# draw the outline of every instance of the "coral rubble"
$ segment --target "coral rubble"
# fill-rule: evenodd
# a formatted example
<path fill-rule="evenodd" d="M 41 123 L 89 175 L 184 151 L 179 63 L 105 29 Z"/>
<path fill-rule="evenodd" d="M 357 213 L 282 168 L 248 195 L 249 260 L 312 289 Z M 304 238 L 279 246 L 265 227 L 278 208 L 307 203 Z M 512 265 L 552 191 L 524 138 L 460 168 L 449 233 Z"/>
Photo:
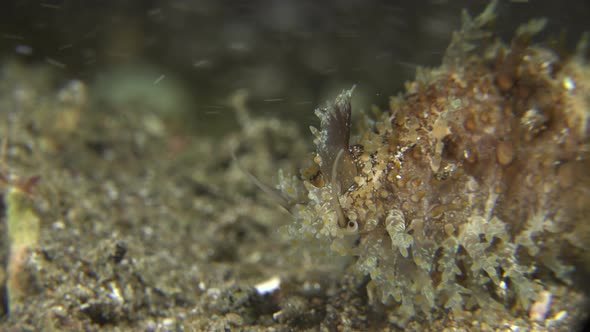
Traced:
<path fill-rule="evenodd" d="M 315 239 L 338 254 L 356 257 L 354 268 L 372 279 L 367 287 L 370 300 L 394 305 L 398 323 L 403 325 L 417 317 L 428 320 L 446 313 L 460 319 L 468 312 L 485 312 L 488 321 L 493 321 L 497 310 L 511 309 L 518 316 L 526 317 L 534 301 L 554 283 L 573 284 L 577 272 L 584 273 L 589 261 L 590 233 L 590 175 L 589 126 L 590 106 L 590 69 L 585 61 L 582 47 L 576 55 L 565 58 L 546 48 L 533 45 L 532 38 L 543 26 L 543 20 L 536 20 L 518 29 L 510 46 L 503 44 L 487 29 L 493 18 L 493 4 L 475 20 L 465 14 L 463 29 L 455 34 L 440 69 L 420 69 L 416 81 L 408 84 L 405 94 L 390 99 L 390 109 L 373 119 L 352 146 L 348 141 L 351 91 L 345 91 L 324 109 L 315 111 L 321 121 L 321 129 L 313 129 L 317 151 L 313 164 L 302 171 L 303 185 L 308 190 L 308 201 L 294 209 L 295 220 L 287 229 L 293 237 Z M 281 188 L 292 188 L 296 183 L 282 183 Z"/>

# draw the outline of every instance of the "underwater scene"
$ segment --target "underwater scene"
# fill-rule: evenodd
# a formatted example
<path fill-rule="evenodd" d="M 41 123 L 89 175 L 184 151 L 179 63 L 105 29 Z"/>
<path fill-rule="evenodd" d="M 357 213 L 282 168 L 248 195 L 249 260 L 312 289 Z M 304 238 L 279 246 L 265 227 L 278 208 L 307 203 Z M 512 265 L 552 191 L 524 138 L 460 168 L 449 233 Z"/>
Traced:
<path fill-rule="evenodd" d="M 0 4 L 0 331 L 583 331 L 590 316 L 590 3 L 583 1 L 477 1 L 295 0 L 43 1 L 19 0 Z"/>

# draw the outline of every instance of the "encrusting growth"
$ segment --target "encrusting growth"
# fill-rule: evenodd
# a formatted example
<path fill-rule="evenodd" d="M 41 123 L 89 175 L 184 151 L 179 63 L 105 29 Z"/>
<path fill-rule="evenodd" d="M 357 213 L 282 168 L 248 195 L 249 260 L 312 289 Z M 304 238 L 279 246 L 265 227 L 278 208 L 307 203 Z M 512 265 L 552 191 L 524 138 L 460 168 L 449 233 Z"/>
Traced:
<path fill-rule="evenodd" d="M 428 319 L 445 311 L 460 319 L 466 311 L 485 312 L 486 320 L 493 323 L 495 311 L 509 309 L 525 317 L 535 298 L 553 282 L 573 283 L 572 271 L 580 261 L 589 262 L 590 228 L 587 221 L 590 210 L 590 159 L 588 123 L 590 108 L 590 70 L 581 53 L 562 60 L 552 50 L 531 45 L 532 36 L 542 28 L 543 20 L 533 21 L 518 30 L 510 47 L 505 46 L 486 29 L 493 20 L 494 3 L 475 20 L 464 14 L 464 28 L 455 34 L 441 68 L 419 70 L 416 81 L 408 84 L 406 94 L 391 99 L 389 110 L 382 113 L 365 132 L 360 133 L 357 144 L 349 147 L 351 89 L 340 94 L 334 102 L 315 112 L 321 123 L 320 129 L 311 128 L 315 138 L 316 156 L 312 165 L 302 170 L 303 185 L 308 191 L 308 201 L 293 208 L 295 221 L 286 228 L 294 238 L 316 239 L 337 254 L 355 256 L 354 268 L 372 279 L 368 286 L 370 299 L 396 306 L 400 324 L 417 317 Z M 281 183 L 282 189 L 297 184 Z"/>

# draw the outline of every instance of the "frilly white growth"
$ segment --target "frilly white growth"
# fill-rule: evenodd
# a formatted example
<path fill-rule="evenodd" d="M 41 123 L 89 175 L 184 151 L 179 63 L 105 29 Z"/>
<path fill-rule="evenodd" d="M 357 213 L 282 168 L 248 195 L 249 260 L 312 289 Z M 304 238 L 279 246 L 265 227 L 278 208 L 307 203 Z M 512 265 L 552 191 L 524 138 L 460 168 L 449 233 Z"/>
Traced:
<path fill-rule="evenodd" d="M 408 257 L 408 250 L 413 243 L 413 237 L 406 232 L 405 218 L 404 217 L 403 212 L 397 209 L 394 209 L 390 211 L 385 220 L 386 229 L 391 239 L 393 248 L 398 249 L 403 257 L 406 258 Z"/>

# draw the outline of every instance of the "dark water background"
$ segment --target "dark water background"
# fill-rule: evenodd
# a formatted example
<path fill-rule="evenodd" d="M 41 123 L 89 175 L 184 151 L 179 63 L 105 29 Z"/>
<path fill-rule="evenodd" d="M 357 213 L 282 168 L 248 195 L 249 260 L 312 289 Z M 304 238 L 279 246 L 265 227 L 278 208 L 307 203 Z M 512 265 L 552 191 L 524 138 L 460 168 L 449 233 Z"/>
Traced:
<path fill-rule="evenodd" d="M 403 82 L 414 77 L 416 65 L 434 66 L 439 64 L 452 32 L 460 26 L 462 7 L 474 14 L 480 13 L 488 1 L 426 1 L 344 0 L 340 1 L 290 0 L 218 1 L 214 0 L 88 1 L 21 1 L 5 1 L 0 7 L 0 58 L 19 58 L 30 63 L 48 63 L 67 76 L 91 82 L 112 70 L 140 64 L 151 69 L 146 79 L 173 81 L 183 88 L 187 101 L 182 107 L 195 128 L 210 128 L 209 124 L 226 125 L 233 122 L 233 116 L 228 116 L 227 97 L 238 88 L 245 88 L 249 90 L 251 110 L 309 122 L 314 121 L 312 109 L 341 89 L 357 84 L 363 108 L 373 103 L 385 107 L 390 96 L 403 89 Z M 509 38 L 518 25 L 532 18 L 545 17 L 549 18 L 547 30 L 553 33 L 568 31 L 565 39 L 570 47 L 589 26 L 587 22 L 590 5 L 587 1 L 500 1 L 497 33 Z"/>

